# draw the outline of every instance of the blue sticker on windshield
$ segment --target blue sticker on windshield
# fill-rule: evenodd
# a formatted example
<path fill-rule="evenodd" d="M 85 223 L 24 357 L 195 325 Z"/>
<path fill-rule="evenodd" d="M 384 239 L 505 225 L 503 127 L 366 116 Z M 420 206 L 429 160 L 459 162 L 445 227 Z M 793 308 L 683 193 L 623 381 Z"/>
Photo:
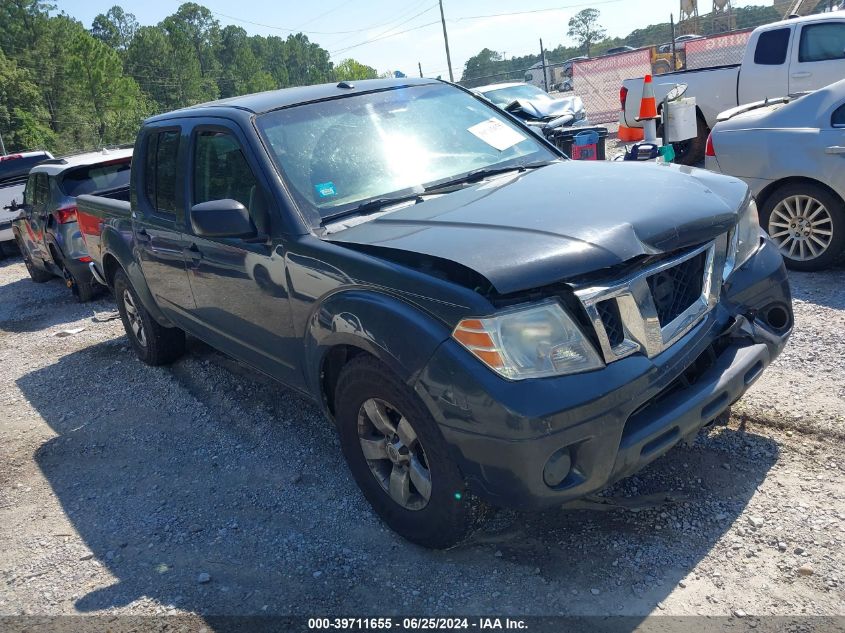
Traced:
<path fill-rule="evenodd" d="M 329 181 L 327 182 L 321 183 L 314 185 L 317 195 L 321 198 L 330 197 L 336 195 L 336 191 L 333 182 Z"/>

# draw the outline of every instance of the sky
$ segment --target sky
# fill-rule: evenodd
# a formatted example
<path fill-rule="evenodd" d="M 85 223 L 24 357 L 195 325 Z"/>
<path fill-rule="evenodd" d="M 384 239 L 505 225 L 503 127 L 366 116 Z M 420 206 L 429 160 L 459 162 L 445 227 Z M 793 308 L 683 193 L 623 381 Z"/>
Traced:
<path fill-rule="evenodd" d="M 425 76 L 449 76 L 437 0 L 319 0 L 311 3 L 300 0 L 237 0 L 194 0 L 212 10 L 222 25 L 232 24 L 241 26 L 250 34 L 286 36 L 300 30 L 329 51 L 334 62 L 351 57 L 380 71 L 399 70 L 409 75 L 417 75 L 420 63 Z M 466 60 L 486 47 L 510 57 L 538 53 L 540 37 L 548 50 L 562 43 L 573 44 L 566 34 L 569 19 L 582 8 L 593 7 L 600 11 L 600 21 L 610 36 L 623 36 L 637 28 L 668 20 L 670 14 L 679 10 L 679 0 L 509 0 L 443 0 L 454 75 L 458 80 Z M 127 11 L 133 13 L 142 25 L 155 24 L 176 11 L 181 2 L 162 0 L 57 0 L 57 7 L 90 27 L 94 17 L 118 3 Z M 734 0 L 734 7 L 754 4 L 771 4 L 771 0 Z M 701 13 L 709 12 L 711 5 L 708 0 L 702 0 L 698 6 Z"/>

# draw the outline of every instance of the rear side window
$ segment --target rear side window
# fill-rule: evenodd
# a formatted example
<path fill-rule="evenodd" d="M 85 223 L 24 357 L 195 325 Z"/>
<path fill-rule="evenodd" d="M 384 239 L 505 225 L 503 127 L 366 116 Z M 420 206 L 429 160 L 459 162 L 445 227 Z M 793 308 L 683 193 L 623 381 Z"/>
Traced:
<path fill-rule="evenodd" d="M 131 160 L 122 160 L 124 161 L 92 165 L 71 170 L 65 173 L 60 183 L 60 189 L 65 195 L 74 197 L 84 194 L 88 194 L 105 191 L 117 188 L 128 186 Z"/>
<path fill-rule="evenodd" d="M 828 23 L 809 25 L 802 29 L 799 48 L 799 62 L 813 62 L 840 59 L 845 59 L 845 23 Z"/>
<path fill-rule="evenodd" d="M 176 213 L 176 181 L 177 159 L 180 137 L 180 132 L 176 130 L 168 130 L 152 134 L 148 137 L 145 155 L 144 170 L 144 186 L 145 196 L 149 204 L 158 211 L 170 213 Z"/>
<path fill-rule="evenodd" d="M 36 175 L 35 187 L 34 204 L 44 204 L 48 202 L 49 198 L 49 180 L 47 174 L 41 173 Z"/>
<path fill-rule="evenodd" d="M 835 127 L 845 127 L 845 103 L 838 108 L 838 109 L 833 112 L 831 124 Z"/>
<path fill-rule="evenodd" d="M 760 35 L 755 52 L 754 63 L 761 65 L 780 65 L 786 62 L 787 51 L 791 32 L 791 28 L 782 28 L 764 32 Z"/>

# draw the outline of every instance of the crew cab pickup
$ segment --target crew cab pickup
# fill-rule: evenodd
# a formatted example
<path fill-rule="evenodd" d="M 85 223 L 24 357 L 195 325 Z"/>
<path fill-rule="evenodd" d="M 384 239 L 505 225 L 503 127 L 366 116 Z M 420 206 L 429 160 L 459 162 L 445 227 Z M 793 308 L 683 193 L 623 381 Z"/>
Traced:
<path fill-rule="evenodd" d="M 840 80 L 845 74 L 845 10 L 780 21 L 759 27 L 751 33 L 741 64 L 672 72 L 654 77 L 654 91 L 658 105 L 677 84 L 687 84 L 686 97 L 695 97 L 699 116 L 697 137 L 680 148 L 680 159 L 684 164 L 693 165 L 703 160 L 707 137 L 720 112 L 748 103 L 815 90 Z M 642 127 L 638 118 L 643 87 L 643 77 L 624 80 L 620 95 L 623 114 L 622 123 L 629 127 Z"/>
<path fill-rule="evenodd" d="M 314 400 L 336 426 L 348 468 L 376 512 L 400 535 L 429 547 L 448 547 L 466 536 L 486 504 L 532 509 L 548 508 L 593 492 L 639 469 L 722 414 L 781 352 L 794 322 L 783 258 L 758 226 L 755 204 L 740 179 L 670 165 L 572 162 L 518 120 L 465 89 L 435 80 L 402 78 L 285 89 L 205 104 L 150 118 L 141 127 L 133 155 L 129 202 L 83 194 L 77 200 L 80 223 L 96 275 L 113 290 L 130 343 L 142 361 L 155 365 L 172 362 L 185 352 L 185 331 Z"/>

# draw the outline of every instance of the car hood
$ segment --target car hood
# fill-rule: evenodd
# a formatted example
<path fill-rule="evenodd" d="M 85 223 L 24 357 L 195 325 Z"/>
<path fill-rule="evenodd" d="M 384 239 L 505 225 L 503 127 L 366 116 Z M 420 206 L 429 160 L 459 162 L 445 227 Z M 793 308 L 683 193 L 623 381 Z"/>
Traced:
<path fill-rule="evenodd" d="M 458 263 L 485 277 L 501 295 L 536 288 L 616 265 L 638 256 L 660 254 L 704 242 L 730 229 L 747 194 L 748 188 L 741 180 L 687 167 L 637 163 L 564 161 L 531 171 L 503 176 L 388 213 L 330 234 L 325 238 L 336 243 L 362 246 L 389 259 L 391 252 L 400 251 L 416 253 Z"/>
<path fill-rule="evenodd" d="M 572 96 L 556 99 L 519 99 L 512 102 L 504 108 L 508 111 L 527 120 L 537 120 L 551 118 L 556 118 L 567 115 L 573 115 L 584 110 L 584 104 L 580 97 Z"/>

